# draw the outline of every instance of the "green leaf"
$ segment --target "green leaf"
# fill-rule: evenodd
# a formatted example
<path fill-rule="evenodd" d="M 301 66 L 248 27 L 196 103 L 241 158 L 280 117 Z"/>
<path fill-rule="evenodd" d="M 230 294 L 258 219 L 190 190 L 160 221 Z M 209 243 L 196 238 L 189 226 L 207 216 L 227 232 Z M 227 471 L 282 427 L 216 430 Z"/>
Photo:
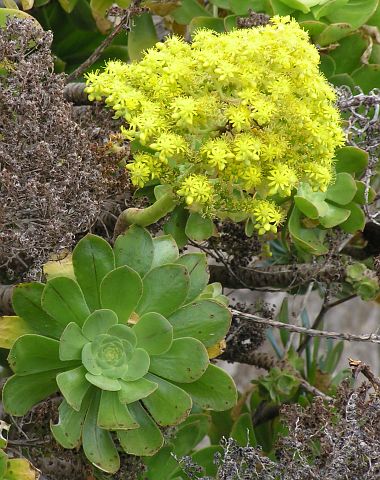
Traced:
<path fill-rule="evenodd" d="M 224 20 L 222 18 L 218 18 L 207 16 L 200 16 L 192 19 L 189 25 L 189 32 L 192 37 L 198 30 L 203 29 L 209 29 L 221 33 L 225 32 Z"/>
<path fill-rule="evenodd" d="M 3 403 L 5 411 L 16 416 L 23 416 L 35 405 L 57 391 L 56 375 L 62 370 L 49 370 L 51 371 L 24 376 L 15 375 L 8 379 L 3 389 Z"/>
<path fill-rule="evenodd" d="M 187 221 L 185 231 L 187 237 L 195 241 L 202 241 L 207 239 L 212 236 L 215 230 L 215 227 L 211 219 L 202 217 L 199 213 L 192 212 Z"/>
<path fill-rule="evenodd" d="M 227 410 L 235 405 L 237 400 L 237 394 L 236 387 L 232 378 L 222 369 L 214 365 L 210 364 L 203 376 L 193 383 L 183 384 L 184 383 L 178 384 L 181 388 L 190 394 L 195 404 L 202 408 L 219 411 Z"/>
<path fill-rule="evenodd" d="M 209 278 L 209 274 L 207 270 L 207 259 L 205 253 L 188 253 L 181 256 L 175 263 L 185 266 L 189 274 L 190 278 L 190 282 L 188 294 L 185 300 L 185 304 L 190 302 L 199 296 L 207 285 Z"/>
<path fill-rule="evenodd" d="M 93 312 L 86 320 L 82 328 L 83 335 L 89 340 L 93 341 L 97 335 L 108 333 L 107 332 L 110 328 L 118 323 L 118 318 L 115 312 L 111 310 L 107 309 L 101 309 Z"/>
<path fill-rule="evenodd" d="M 187 296 L 189 288 L 189 276 L 186 268 L 181 265 L 171 264 L 166 264 L 151 270 L 143 279 L 143 294 L 137 307 L 136 311 L 140 316 L 149 312 L 156 312 L 161 314 L 166 317 L 172 313 L 182 305 Z"/>
<path fill-rule="evenodd" d="M 195 381 L 203 375 L 209 364 L 209 359 L 207 351 L 202 343 L 194 338 L 179 338 L 174 340 L 170 348 L 167 352 L 157 356 L 152 356 L 149 371 L 166 379 L 178 382 L 189 383 Z"/>
<path fill-rule="evenodd" d="M 149 369 L 150 363 L 150 358 L 148 354 L 144 349 L 140 348 L 136 348 L 131 356 L 128 360 L 128 367 L 127 374 L 122 376 L 123 380 L 130 381 L 134 381 L 139 379 L 145 376 Z"/>
<path fill-rule="evenodd" d="M 93 396 L 93 397 L 83 425 L 82 439 L 84 452 L 88 460 L 99 469 L 108 473 L 115 473 L 120 467 L 120 461 L 118 453 L 113 441 L 110 433 L 106 430 L 102 429 L 97 426 L 97 416 L 99 405 L 100 392 Z"/>
<path fill-rule="evenodd" d="M 341 23 L 333 23 L 327 26 L 318 36 L 313 39 L 318 44 L 322 46 L 327 46 L 335 43 L 341 39 L 348 35 L 355 30 L 350 23 L 345 22 Z"/>
<path fill-rule="evenodd" d="M 173 446 L 170 444 L 160 449 L 153 457 L 144 457 L 144 464 L 147 468 L 147 470 L 144 474 L 144 480 L 182 480 L 182 477 L 177 477 L 176 475 L 179 471 L 179 463 L 177 459 L 172 455 L 173 451 Z"/>
<path fill-rule="evenodd" d="M 137 343 L 137 338 L 135 334 L 132 329 L 128 325 L 118 324 L 113 326 L 107 331 L 108 335 L 116 336 L 117 337 L 121 339 L 127 340 L 132 346 L 132 347 L 136 347 Z"/>
<path fill-rule="evenodd" d="M 332 50 L 329 54 L 332 59 L 334 59 L 336 67 L 335 73 L 338 74 L 350 73 L 356 69 L 361 65 L 361 57 L 368 46 L 368 40 L 362 33 L 355 32 L 350 34 L 344 38 L 340 39 L 338 48 Z"/>
<path fill-rule="evenodd" d="M 143 13 L 134 17 L 132 28 L 128 35 L 128 52 L 131 60 L 139 60 L 143 57 L 144 51 L 153 46 L 158 42 L 158 39 L 152 17 L 149 13 Z"/>
<path fill-rule="evenodd" d="M 283 3 L 289 7 L 294 9 L 299 10 L 304 13 L 306 13 L 310 12 L 310 7 L 314 6 L 315 5 L 320 1 L 318 0 L 314 0 L 316 1 L 310 0 L 303 0 L 305 1 L 297 0 L 281 0 L 282 2 Z"/>
<path fill-rule="evenodd" d="M 138 428 L 139 424 L 135 420 L 124 403 L 121 403 L 117 392 L 102 391 L 101 396 L 97 420 L 97 425 L 101 428 L 108 430 L 125 430 Z"/>
<path fill-rule="evenodd" d="M 336 64 L 334 59 L 329 55 L 321 55 L 320 68 L 320 69 L 324 74 L 325 75 L 327 79 L 328 78 L 334 75 L 336 70 Z"/>
<path fill-rule="evenodd" d="M 76 411 L 80 411 L 83 399 L 87 393 L 91 386 L 85 378 L 86 370 L 82 365 L 77 368 L 63 372 L 57 375 L 56 380 L 59 388 L 65 399 L 70 406 Z"/>
<path fill-rule="evenodd" d="M 199 414 L 192 414 L 179 426 L 175 437 L 172 441 L 173 445 L 173 452 L 177 457 L 181 457 L 190 453 L 192 449 L 196 447 L 199 443 L 207 434 L 211 425 L 211 417 L 207 414 L 201 413 Z"/>
<path fill-rule="evenodd" d="M 168 221 L 164 224 L 163 229 L 166 234 L 170 234 L 175 240 L 179 248 L 183 247 L 188 243 L 188 239 L 185 233 L 186 224 L 189 214 L 188 210 L 186 210 L 181 206 L 177 206 L 173 211 L 170 216 Z"/>
<path fill-rule="evenodd" d="M 61 6 L 67 13 L 71 13 L 75 7 L 78 1 L 79 0 L 59 0 L 59 2 Z"/>
<path fill-rule="evenodd" d="M 340 74 L 334 75 L 329 78 L 329 82 L 336 86 L 348 86 L 353 92 L 355 89 L 355 83 L 350 75 L 349 75 L 345 73 L 344 74 Z"/>
<path fill-rule="evenodd" d="M 215 455 L 217 453 L 222 454 L 223 450 L 221 446 L 213 445 L 201 449 L 195 452 L 191 456 L 193 462 L 197 465 L 199 465 L 205 469 L 205 474 L 212 478 L 216 477 L 217 473 L 217 466 L 214 461 Z"/>
<path fill-rule="evenodd" d="M 214 345 L 223 339 L 229 330 L 231 319 L 230 311 L 226 307 L 215 301 L 206 299 L 197 301 L 191 304 L 186 305 L 178 310 L 168 318 L 169 321 L 173 327 L 173 332 L 174 338 L 187 337 L 192 337 L 198 339 L 207 347 Z"/>
<path fill-rule="evenodd" d="M 288 228 L 293 241 L 298 247 L 302 249 L 315 255 L 322 255 L 327 253 L 328 249 L 321 241 L 322 236 L 322 232 L 316 228 L 310 229 L 304 228 L 301 223 L 301 213 L 299 209 L 295 206 L 293 209 L 289 219 Z"/>
<path fill-rule="evenodd" d="M 33 467 L 29 461 L 23 458 L 13 458 L 8 460 L 8 466 L 4 480 L 34 480 L 38 478 L 40 472 Z"/>
<path fill-rule="evenodd" d="M 323 22 L 313 20 L 309 20 L 299 21 L 299 25 L 305 30 L 309 33 L 310 37 L 311 37 L 313 38 L 317 36 L 326 28 L 327 24 Z M 321 55 L 321 60 L 323 59 L 324 55 Z M 321 68 L 322 70 L 323 72 L 323 68 Z"/>
<path fill-rule="evenodd" d="M 158 388 L 150 395 L 142 400 L 143 404 L 148 410 L 154 419 L 159 425 L 164 426 L 175 425 L 182 422 L 189 414 L 192 406 L 192 402 L 191 398 L 182 388 L 178 387 L 155 375 L 147 374 L 146 378 L 158 384 Z"/>
<path fill-rule="evenodd" d="M 151 269 L 164 264 L 171 263 L 175 263 L 179 256 L 179 251 L 176 243 L 174 239 L 169 235 L 165 235 L 153 239 L 154 255 Z"/>
<path fill-rule="evenodd" d="M 241 447 L 245 447 L 248 445 L 252 447 L 257 446 L 257 442 L 255 436 L 251 415 L 250 413 L 242 413 L 235 422 L 232 428 L 231 432 L 231 436 Z"/>
<path fill-rule="evenodd" d="M 241 18 L 239 15 L 226 15 L 228 16 L 224 17 L 224 27 L 227 32 L 233 31 L 234 30 L 238 28 L 238 19 Z"/>
<path fill-rule="evenodd" d="M 36 25 L 40 26 L 38 22 L 30 15 L 20 10 L 7 8 L 0 8 L 0 28 L 5 27 L 7 18 L 13 16 L 18 18 L 25 19 L 34 20 Z"/>
<path fill-rule="evenodd" d="M 84 238 L 80 240 L 73 252 L 72 258 L 75 275 L 79 285 L 81 288 L 87 303 L 91 311 L 101 308 L 100 297 L 100 285 L 105 275 L 115 268 L 115 261 L 113 251 L 110 245 L 102 238 L 88 233 Z"/>
<path fill-rule="evenodd" d="M 158 355 L 167 351 L 170 347 L 173 337 L 173 328 L 167 319 L 158 313 L 151 312 L 143 315 L 132 329 L 137 338 L 137 346 L 146 350 L 151 355 Z"/>
<path fill-rule="evenodd" d="M 366 198 L 365 194 L 366 186 L 364 182 L 360 181 L 356 181 L 357 191 L 357 192 L 353 200 L 353 202 L 363 205 L 366 203 Z M 368 193 L 368 203 L 372 203 L 374 200 L 376 196 L 376 191 L 371 187 L 370 186 Z M 1 330 L 1 322 L 0 324 L 0 332 Z"/>
<path fill-rule="evenodd" d="M 129 382 L 120 381 L 121 389 L 118 393 L 120 402 L 128 404 L 135 402 L 150 395 L 152 393 L 158 388 L 158 384 L 150 381 L 145 378 L 141 378 L 137 380 Z"/>
<path fill-rule="evenodd" d="M 319 222 L 326 228 L 331 228 L 340 224 L 344 222 L 350 215 L 350 210 L 338 207 L 328 203 L 328 210 L 326 214 L 322 217 L 320 217 Z"/>
<path fill-rule="evenodd" d="M 121 266 L 111 272 L 104 277 L 101 286 L 101 299 L 102 307 L 114 311 L 117 315 L 120 323 L 127 323 L 132 313 L 135 309 L 142 295 L 143 289 L 143 284 L 141 279 L 137 272 L 127 266 Z"/>
<path fill-rule="evenodd" d="M 297 194 L 294 198 L 295 204 L 300 211 L 306 216 L 311 219 L 315 219 L 326 214 L 328 210 L 328 206 L 325 200 L 326 195 L 321 192 L 314 192 L 310 186 L 310 185 L 306 183 L 301 183 L 298 189 Z"/>
<path fill-rule="evenodd" d="M 50 427 L 54 437 L 63 447 L 69 449 L 78 448 L 81 442 L 82 428 L 87 411 L 91 396 L 87 395 L 86 399 L 84 400 L 80 411 L 74 410 L 64 399 L 58 409 L 59 413 L 59 422 L 55 425 L 51 425 Z"/>
<path fill-rule="evenodd" d="M 18 284 L 13 293 L 12 302 L 15 313 L 24 320 L 33 331 L 39 334 L 55 338 L 59 338 L 62 332 L 63 328 L 60 323 L 45 312 L 42 308 L 41 301 L 43 292 L 45 285 L 41 283 L 36 282 L 32 283 Z"/>
<path fill-rule="evenodd" d="M 359 205 L 355 203 L 351 203 L 345 206 L 349 209 L 351 213 L 347 220 L 341 224 L 340 223 L 340 228 L 347 233 L 351 233 L 352 234 L 358 231 L 363 231 L 365 226 L 365 215 Z"/>
<path fill-rule="evenodd" d="M 318 20 L 321 18 L 326 16 L 344 6 L 348 3 L 349 0 L 329 0 L 327 1 L 319 2 L 320 4 L 313 7 L 312 10 L 314 17 Z"/>
<path fill-rule="evenodd" d="M 119 380 L 112 378 L 107 377 L 103 375 L 94 375 L 90 373 L 86 373 L 85 378 L 92 384 L 102 390 L 115 391 L 115 392 L 120 390 L 121 389 L 121 385 L 119 381 Z"/>
<path fill-rule="evenodd" d="M 349 0 L 349 2 L 339 8 L 335 9 L 328 14 L 327 18 L 331 23 L 335 23 L 346 22 L 352 25 L 353 29 L 357 29 L 367 22 L 370 18 L 375 12 L 378 5 L 378 0 Z"/>
<path fill-rule="evenodd" d="M 83 336 L 81 328 L 75 323 L 71 321 L 67 326 L 63 332 L 59 344 L 59 356 L 62 361 L 69 360 L 81 360 L 82 349 L 87 342 L 88 344 L 88 340 Z"/>
<path fill-rule="evenodd" d="M 8 361 L 13 371 L 18 375 L 28 375 L 47 371 L 64 367 L 66 365 L 59 358 L 59 341 L 33 334 L 28 334 L 20 337 L 14 344 L 8 356 Z"/>
<path fill-rule="evenodd" d="M 257 0 L 229 0 L 230 9 L 236 14 L 239 15 L 246 15 L 248 14 L 250 9 L 251 9 L 256 12 L 258 11 L 257 6 Z"/>
<path fill-rule="evenodd" d="M 122 447 L 125 452 L 132 455 L 143 456 L 152 456 L 161 448 L 164 442 L 164 439 L 160 430 L 155 423 L 140 404 L 141 403 L 137 402 L 129 405 L 129 409 L 135 420 L 140 426 L 138 429 L 123 431 L 117 431 L 117 436 Z"/>
<path fill-rule="evenodd" d="M 336 175 L 335 183 L 329 186 L 326 192 L 326 199 L 331 201 L 340 205 L 345 205 L 351 202 L 355 195 L 357 190 L 356 184 L 354 179 L 349 173 L 343 172 Z"/>
<path fill-rule="evenodd" d="M 154 253 L 153 239 L 147 230 L 137 225 L 132 225 L 124 235 L 120 235 L 116 240 L 114 247 L 114 251 L 117 267 L 126 265 L 133 269 L 142 277 L 150 270 L 153 261 Z"/>
<path fill-rule="evenodd" d="M 337 173 L 346 172 L 350 174 L 358 174 L 362 172 L 367 167 L 368 163 L 368 153 L 363 150 L 359 148 L 350 146 L 346 146 L 339 149 L 336 153 L 336 160 L 335 168 Z"/>
<path fill-rule="evenodd" d="M 57 277 L 48 281 L 44 289 L 42 296 L 42 308 L 57 321 L 62 327 L 62 332 L 69 322 L 76 322 L 81 327 L 90 313 L 82 292 L 78 284 L 72 279 L 65 277 Z"/>
<path fill-rule="evenodd" d="M 197 0 L 182 0 L 180 7 L 171 12 L 171 17 L 179 24 L 184 25 L 188 25 L 194 17 L 201 16 L 211 16 L 211 14 L 199 4 Z"/>
<path fill-rule="evenodd" d="M 356 85 L 360 86 L 365 94 L 369 93 L 370 90 L 377 87 L 380 83 L 380 65 L 376 64 L 370 64 L 368 65 L 363 65 L 352 73 L 352 78 Z"/>
<path fill-rule="evenodd" d="M 88 372 L 92 373 L 94 375 L 100 375 L 102 372 L 102 370 L 95 360 L 92 348 L 93 343 L 88 343 L 83 347 L 81 356 L 82 362 Z"/>
<path fill-rule="evenodd" d="M 0 348 L 11 349 L 15 341 L 22 335 L 34 333 L 32 328 L 25 321 L 25 320 L 17 316 L 0 316 Z"/>

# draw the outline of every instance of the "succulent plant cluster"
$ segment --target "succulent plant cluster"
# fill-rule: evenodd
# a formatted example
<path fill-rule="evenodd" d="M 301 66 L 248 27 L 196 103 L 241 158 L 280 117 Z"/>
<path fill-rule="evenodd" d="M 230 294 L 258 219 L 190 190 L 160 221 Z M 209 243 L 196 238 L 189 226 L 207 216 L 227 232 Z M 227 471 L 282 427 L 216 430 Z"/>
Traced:
<path fill-rule="evenodd" d="M 24 284 L 16 289 L 13 300 L 15 310 L 33 332 L 19 337 L 12 347 L 8 360 L 15 374 L 5 385 L 3 395 L 5 409 L 13 415 L 24 415 L 33 405 L 59 390 L 64 398 L 59 408 L 59 422 L 51 427 L 54 438 L 66 448 L 75 448 L 81 444 L 88 459 L 99 468 L 110 473 L 119 469 L 119 455 L 113 440 L 116 436 L 124 452 L 136 455 L 152 455 L 162 447 L 164 439 L 160 427 L 178 424 L 188 416 L 194 402 L 202 408 L 220 410 L 229 409 L 236 401 L 236 391 L 233 381 L 222 369 L 210 363 L 207 349 L 223 339 L 230 326 L 230 314 L 221 297 L 212 298 L 214 289 L 208 282 L 205 256 L 200 253 L 179 254 L 177 246 L 170 236 L 153 237 L 141 227 L 134 226 L 124 235 L 118 237 L 113 250 L 105 240 L 93 235 L 86 236 L 77 245 L 72 254 L 73 273 L 68 275 L 50 278 L 45 285 L 40 283 Z"/>

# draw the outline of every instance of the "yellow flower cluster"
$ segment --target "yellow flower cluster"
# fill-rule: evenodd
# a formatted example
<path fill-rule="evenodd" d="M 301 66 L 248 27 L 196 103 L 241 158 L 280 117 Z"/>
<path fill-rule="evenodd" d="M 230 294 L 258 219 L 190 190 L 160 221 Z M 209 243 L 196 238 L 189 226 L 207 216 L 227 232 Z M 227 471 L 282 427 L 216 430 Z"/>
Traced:
<path fill-rule="evenodd" d="M 206 29 L 196 32 L 191 44 L 174 35 L 146 51 L 141 61 L 128 64 L 117 61 L 110 61 L 102 72 L 96 71 L 87 76 L 87 91 L 90 100 L 102 100 L 115 111 L 115 117 L 125 119 L 122 134 L 133 143 L 134 151 L 138 152 L 128 166 L 133 184 L 140 187 L 152 181 L 171 185 L 179 200 L 183 198 L 188 206 L 215 216 L 246 212 L 260 233 L 275 231 L 283 217 L 280 206 L 301 182 L 308 182 L 314 190 L 325 191 L 334 175 L 333 160 L 336 147 L 344 144 L 340 116 L 334 105 L 335 93 L 319 70 L 319 54 L 309 41 L 307 33 L 290 17 L 274 17 L 267 26 L 220 34 Z M 246 205 L 251 205 L 251 210 L 246 211 Z"/>

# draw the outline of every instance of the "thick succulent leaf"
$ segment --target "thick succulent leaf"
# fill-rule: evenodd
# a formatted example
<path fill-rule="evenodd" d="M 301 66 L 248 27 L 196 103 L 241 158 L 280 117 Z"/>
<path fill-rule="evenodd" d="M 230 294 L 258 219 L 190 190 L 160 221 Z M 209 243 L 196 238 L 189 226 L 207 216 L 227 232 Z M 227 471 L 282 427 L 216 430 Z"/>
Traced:
<path fill-rule="evenodd" d="M 219 411 L 223 411 L 233 407 L 236 403 L 237 399 L 237 394 L 236 387 L 232 378 L 222 369 L 210 363 L 207 369 L 203 376 L 193 383 L 182 383 L 177 385 L 190 394 L 195 404 L 196 404 L 202 408 Z"/>
<path fill-rule="evenodd" d="M 7 469 L 8 456 L 7 455 L 4 451 L 5 450 L 0 449 L 0 478 L 3 479 L 4 477 L 4 475 Z"/>
<path fill-rule="evenodd" d="M 181 388 L 155 375 L 147 374 L 146 378 L 158 384 L 158 388 L 150 395 L 142 400 L 142 401 L 156 422 L 162 426 L 175 425 L 181 422 L 189 415 L 192 405 L 191 397 Z"/>
<path fill-rule="evenodd" d="M 44 289 L 42 296 L 42 306 L 45 311 L 61 324 L 62 330 L 71 322 L 75 322 L 81 327 L 90 313 L 82 292 L 78 284 L 72 279 L 65 277 L 57 277 L 48 281 Z"/>
<path fill-rule="evenodd" d="M 89 340 L 94 340 L 97 335 L 108 333 L 107 332 L 110 328 L 118 323 L 118 318 L 115 312 L 111 310 L 107 309 L 101 309 L 93 312 L 86 320 L 82 328 L 83 335 Z"/>
<path fill-rule="evenodd" d="M 2 348 L 10 350 L 17 339 L 21 336 L 26 334 L 30 334 L 34 333 L 33 329 L 31 328 L 25 320 L 17 316 L 0 316 L 0 348 Z"/>
<path fill-rule="evenodd" d="M 354 174 L 358 174 L 367 168 L 369 156 L 367 152 L 359 148 L 351 146 L 346 146 L 337 150 L 336 155 L 337 162 L 336 160 L 335 168 L 337 173 L 344 172 Z"/>
<path fill-rule="evenodd" d="M 170 443 L 159 450 L 154 456 L 150 457 L 144 457 L 144 463 L 147 467 L 147 471 L 143 473 L 145 477 L 144 480 L 182 480 L 186 477 L 179 477 L 175 474 L 180 472 L 179 462 L 173 455 L 173 447 Z"/>
<path fill-rule="evenodd" d="M 40 478 L 39 474 L 40 472 L 36 469 L 33 466 L 29 461 L 24 458 L 13 458 L 8 460 L 6 473 L 3 480 L 37 480 Z"/>
<path fill-rule="evenodd" d="M 117 391 L 121 389 L 121 387 L 120 382 L 116 379 L 107 377 L 103 375 L 95 375 L 88 373 L 86 373 L 85 378 L 91 383 L 102 390 L 115 391 Z"/>
<path fill-rule="evenodd" d="M 76 411 L 80 411 L 83 399 L 87 393 L 91 386 L 89 382 L 85 379 L 86 369 L 82 366 L 77 367 L 77 368 L 63 372 L 57 375 L 56 380 L 60 390 L 68 404 Z"/>
<path fill-rule="evenodd" d="M 208 299 L 204 299 L 187 305 L 179 309 L 167 318 L 173 327 L 174 338 L 187 337 L 191 337 L 199 339 L 207 348 L 222 340 L 227 333 L 231 322 L 231 313 L 227 308 L 214 300 Z"/>
<path fill-rule="evenodd" d="M 158 388 L 158 384 L 149 380 L 145 378 L 140 378 L 139 380 L 133 381 L 128 382 L 120 381 L 121 389 L 118 393 L 120 402 L 127 404 L 129 404 L 137 401 L 148 396 L 152 393 Z"/>
<path fill-rule="evenodd" d="M 81 328 L 75 323 L 71 321 L 67 326 L 63 332 L 59 344 L 59 356 L 61 360 L 81 360 L 81 353 L 84 346 L 89 340 L 83 336 Z"/>
<path fill-rule="evenodd" d="M 350 215 L 345 222 L 339 225 L 341 229 L 347 233 L 351 233 L 352 234 L 358 231 L 363 231 L 365 224 L 366 218 L 365 220 L 365 215 L 363 211 L 358 204 L 352 202 L 346 206 L 350 211 Z"/>
<path fill-rule="evenodd" d="M 248 444 L 253 447 L 257 446 L 257 442 L 255 436 L 251 413 L 246 412 L 240 415 L 232 427 L 230 435 L 240 446 L 244 447 Z"/>
<path fill-rule="evenodd" d="M 108 330 L 107 334 L 118 337 L 120 339 L 122 339 L 128 341 L 134 348 L 137 344 L 137 338 L 133 329 L 127 326 L 128 325 L 119 324 L 113 326 Z"/>
<path fill-rule="evenodd" d="M 179 256 L 179 252 L 178 247 L 174 239 L 171 235 L 165 235 L 153 239 L 154 253 L 151 269 L 167 263 L 173 263 L 177 260 Z"/>
<path fill-rule="evenodd" d="M 166 317 L 172 313 L 183 304 L 187 296 L 189 287 L 189 276 L 186 268 L 181 265 L 171 264 L 167 264 L 156 268 L 147 273 L 143 280 L 143 294 L 136 310 L 139 315 L 150 312 L 156 312 L 161 314 Z"/>
<path fill-rule="evenodd" d="M 198 212 L 192 212 L 189 217 L 186 224 L 185 230 L 186 236 L 195 241 L 202 241 L 212 236 L 215 231 L 215 226 L 213 222 L 210 218 L 202 217 Z"/>
<path fill-rule="evenodd" d="M 150 363 L 150 358 L 148 354 L 143 348 L 138 348 L 134 350 L 132 356 L 128 360 L 128 369 L 126 374 L 122 376 L 123 380 L 130 381 L 134 381 L 145 376 L 149 369 Z"/>
<path fill-rule="evenodd" d="M 56 375 L 62 371 L 50 370 L 51 371 L 24 376 L 15 375 L 8 379 L 3 389 L 3 403 L 5 411 L 16 416 L 24 416 L 34 405 L 43 400 L 58 390 L 56 379 Z"/>
<path fill-rule="evenodd" d="M 94 375 L 100 375 L 102 372 L 102 370 L 98 365 L 95 360 L 92 350 L 92 344 L 88 343 L 83 347 L 82 352 L 82 362 L 85 367 L 88 371 Z"/>
<path fill-rule="evenodd" d="M 120 235 L 115 241 L 114 250 L 115 258 L 117 267 L 126 265 L 130 267 L 142 276 L 143 276 L 150 270 L 153 260 L 154 253 L 153 240 L 148 231 L 141 227 L 133 224 L 124 235 Z"/>
<path fill-rule="evenodd" d="M 325 228 L 331 228 L 340 224 L 344 222 L 349 216 L 351 212 L 347 209 L 336 206 L 332 204 L 328 204 L 328 209 L 325 215 L 318 220 Z"/>
<path fill-rule="evenodd" d="M 201 413 L 197 414 L 191 414 L 178 428 L 175 438 L 172 442 L 173 444 L 173 452 L 176 456 L 181 457 L 189 454 L 207 434 L 211 427 L 211 418 L 210 414 Z"/>
<path fill-rule="evenodd" d="M 110 473 L 115 473 L 120 467 L 120 461 L 118 453 L 113 441 L 110 433 L 106 430 L 102 429 L 97 426 L 97 419 L 100 397 L 100 392 L 93 396 L 93 397 L 84 422 L 82 437 L 83 449 L 85 454 L 89 461 L 101 470 Z"/>
<path fill-rule="evenodd" d="M 45 285 L 41 283 L 36 282 L 32 283 L 19 284 L 14 290 L 12 300 L 13 307 L 16 314 L 22 318 L 33 330 L 36 333 L 55 338 L 59 338 L 63 328 L 60 322 L 59 322 L 43 310 L 41 302 L 43 292 Z"/>
<path fill-rule="evenodd" d="M 116 432 L 120 443 L 124 451 L 129 454 L 141 456 L 152 456 L 161 448 L 164 442 L 164 439 L 160 430 L 152 419 L 140 404 L 141 403 L 137 402 L 129 405 L 129 409 L 136 421 L 141 426 L 137 429 L 124 431 L 120 430 Z"/>
<path fill-rule="evenodd" d="M 158 313 L 151 312 L 143 315 L 132 329 L 137 338 L 137 346 L 144 349 L 151 355 L 158 355 L 168 350 L 172 342 L 173 336 L 173 328 L 167 319 Z"/>
<path fill-rule="evenodd" d="M 135 420 L 130 413 L 127 407 L 124 403 L 121 403 L 117 392 L 106 391 L 102 391 L 98 413 L 97 422 L 98 427 L 108 430 L 125 430 L 138 428 L 139 424 Z"/>
<path fill-rule="evenodd" d="M 115 268 L 115 262 L 113 250 L 109 244 L 102 238 L 92 234 L 88 234 L 84 238 L 80 240 L 73 252 L 72 260 L 76 278 L 82 290 L 87 303 L 91 311 L 101 308 L 100 295 L 100 286 L 105 275 Z"/>
<path fill-rule="evenodd" d="M 28 334 L 22 336 L 16 340 L 8 357 L 8 361 L 13 371 L 18 375 L 28 375 L 47 371 L 61 368 L 66 365 L 59 359 L 59 341 L 34 334 Z"/>
<path fill-rule="evenodd" d="M 340 205 L 345 205 L 352 201 L 356 193 L 357 189 L 356 184 L 354 178 L 350 174 L 345 172 L 341 172 L 336 175 L 335 183 L 330 186 L 326 192 L 326 199 L 331 201 Z"/>
<path fill-rule="evenodd" d="M 54 437 L 64 448 L 70 449 L 79 447 L 81 442 L 82 429 L 85 417 L 87 412 L 91 397 L 96 392 L 92 391 L 90 394 L 90 391 L 83 401 L 80 411 L 74 410 L 64 399 L 59 408 L 59 420 L 57 424 L 50 427 Z"/>
<path fill-rule="evenodd" d="M 102 307 L 113 310 L 117 315 L 120 323 L 127 323 L 130 316 L 135 309 L 141 297 L 143 285 L 139 274 L 128 266 L 122 266 L 109 273 L 103 280 L 101 286 L 101 299 Z"/>
<path fill-rule="evenodd" d="M 325 232 L 320 229 L 314 228 L 313 229 L 305 228 L 302 223 L 302 215 L 300 210 L 295 205 L 291 213 L 288 224 L 288 229 L 293 241 L 299 249 L 317 255 L 322 255 L 328 253 L 328 248 L 323 243 Z"/>
<path fill-rule="evenodd" d="M 171 235 L 175 240 L 179 248 L 183 247 L 188 243 L 188 239 L 185 233 L 185 228 L 186 224 L 189 214 L 188 210 L 183 208 L 183 206 L 177 206 L 171 214 L 168 220 L 165 224 L 163 228 L 164 232 Z"/>
<path fill-rule="evenodd" d="M 189 289 L 188 294 L 185 300 L 185 303 L 189 303 L 201 294 L 204 289 L 207 285 L 209 278 L 209 274 L 207 270 L 207 261 L 205 253 L 189 253 L 181 256 L 176 262 L 186 267 L 189 274 L 190 280 Z"/>
<path fill-rule="evenodd" d="M 174 340 L 169 350 L 164 354 L 156 356 L 152 356 L 149 371 L 166 379 L 178 382 L 188 383 L 193 382 L 202 376 L 206 370 L 209 364 L 209 359 L 207 351 L 202 342 L 193 338 L 179 338 Z"/>

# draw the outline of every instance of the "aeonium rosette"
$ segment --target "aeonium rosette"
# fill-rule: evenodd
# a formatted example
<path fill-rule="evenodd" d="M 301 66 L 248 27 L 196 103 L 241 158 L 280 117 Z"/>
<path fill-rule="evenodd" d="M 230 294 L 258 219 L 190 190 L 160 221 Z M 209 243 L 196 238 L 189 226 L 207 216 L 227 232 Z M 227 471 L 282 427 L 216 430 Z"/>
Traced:
<path fill-rule="evenodd" d="M 24 284 L 16 289 L 13 299 L 15 312 L 26 322 L 31 333 L 18 337 L 8 358 L 15 375 L 6 382 L 3 392 L 5 410 L 14 415 L 24 415 L 37 403 L 59 390 L 64 398 L 59 408 L 59 423 L 50 427 L 55 439 L 66 448 L 75 448 L 82 444 L 85 455 L 97 467 L 107 472 L 116 472 L 120 465 L 118 450 L 113 441 L 116 437 L 125 453 L 137 455 L 152 455 L 164 445 L 160 427 L 178 424 L 188 416 L 194 403 L 205 409 L 226 410 L 236 402 L 236 388 L 231 378 L 220 368 L 210 363 L 207 349 L 223 339 L 230 325 L 230 314 L 221 297 L 214 294 L 215 289 L 208 282 L 205 256 L 200 253 L 179 254 L 177 245 L 170 236 L 153 237 L 141 227 L 132 226 L 126 234 L 118 237 L 113 248 L 100 237 L 88 235 L 77 244 L 72 257 L 73 271 L 50 279 L 44 284 L 38 283 Z"/>

